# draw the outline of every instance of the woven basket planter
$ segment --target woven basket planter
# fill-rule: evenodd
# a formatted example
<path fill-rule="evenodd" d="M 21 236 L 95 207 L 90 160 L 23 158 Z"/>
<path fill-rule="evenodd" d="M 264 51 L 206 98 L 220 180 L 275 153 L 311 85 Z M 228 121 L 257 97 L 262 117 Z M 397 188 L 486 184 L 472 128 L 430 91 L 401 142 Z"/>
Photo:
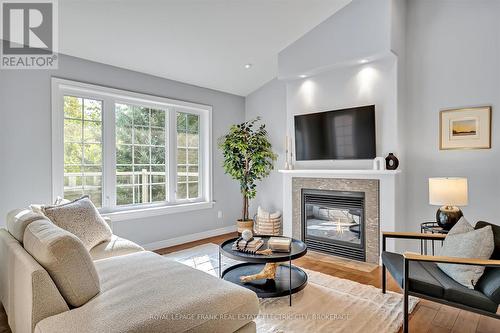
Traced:
<path fill-rule="evenodd" d="M 282 217 L 274 218 L 258 217 L 260 216 L 255 215 L 254 220 L 254 233 L 257 235 L 280 236 L 282 233 Z"/>
<path fill-rule="evenodd" d="M 254 222 L 253 220 L 249 220 L 241 221 L 243 220 L 238 220 L 237 223 L 237 232 L 240 234 L 246 229 L 252 230 L 253 228 Z"/>

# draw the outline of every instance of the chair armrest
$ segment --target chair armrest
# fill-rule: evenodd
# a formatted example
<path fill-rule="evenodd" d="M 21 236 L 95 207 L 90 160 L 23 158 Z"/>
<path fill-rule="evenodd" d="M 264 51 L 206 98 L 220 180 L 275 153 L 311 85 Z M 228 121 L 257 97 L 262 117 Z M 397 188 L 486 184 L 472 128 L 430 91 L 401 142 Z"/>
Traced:
<path fill-rule="evenodd" d="M 439 240 L 444 240 L 446 236 L 445 234 L 420 233 L 414 232 L 382 232 L 383 239 L 384 238 L 397 238 L 408 239 Z"/>
<path fill-rule="evenodd" d="M 403 255 L 405 260 L 412 261 L 421 261 L 441 263 L 459 264 L 470 265 L 486 266 L 491 267 L 500 267 L 500 260 L 477 259 L 475 258 L 463 258 L 443 256 L 437 256 L 421 255 L 416 253 L 410 252 L 405 252 Z"/>

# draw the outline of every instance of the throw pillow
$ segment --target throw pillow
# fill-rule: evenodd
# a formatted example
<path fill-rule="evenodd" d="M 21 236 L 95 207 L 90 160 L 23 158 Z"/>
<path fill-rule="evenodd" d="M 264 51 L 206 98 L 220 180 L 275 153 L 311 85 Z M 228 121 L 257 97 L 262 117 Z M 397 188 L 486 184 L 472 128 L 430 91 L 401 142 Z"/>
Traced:
<path fill-rule="evenodd" d="M 449 231 L 447 235 L 449 236 L 452 235 L 459 234 L 472 231 L 474 230 L 474 227 L 462 216 L 456 224 Z"/>
<path fill-rule="evenodd" d="M 63 229 L 72 233 L 78 237 L 83 243 L 86 249 L 89 250 L 100 243 L 111 239 L 112 232 L 109 226 L 100 215 L 97 209 L 88 197 L 89 196 L 85 196 L 74 201 L 61 205 L 44 207 L 43 212 L 52 222 Z"/>
<path fill-rule="evenodd" d="M 40 265 L 46 269 L 66 302 L 72 306 L 77 307 L 84 304 L 100 292 L 100 284 L 96 269 L 88 251 L 85 248 L 82 242 L 74 235 L 69 232 L 62 229 L 47 220 L 38 220 L 30 224 L 26 229 L 24 235 L 24 247 L 35 259 Z"/>
<path fill-rule="evenodd" d="M 48 206 L 49 205 L 41 204 L 32 204 L 28 207 L 35 213 L 44 215 L 43 214 L 43 208 Z M 59 196 L 58 195 L 53 205 L 54 206 L 55 206 L 68 203 L 72 201 L 63 198 Z"/>
<path fill-rule="evenodd" d="M 450 233 L 445 239 L 439 255 L 442 256 L 464 258 L 489 259 L 494 249 L 494 243 L 492 230 L 489 226 L 484 228 L 462 233 Z M 468 288 L 473 289 L 477 282 L 484 272 L 485 266 L 479 266 L 452 264 L 437 263 L 438 267 L 445 273 L 453 279 Z"/>

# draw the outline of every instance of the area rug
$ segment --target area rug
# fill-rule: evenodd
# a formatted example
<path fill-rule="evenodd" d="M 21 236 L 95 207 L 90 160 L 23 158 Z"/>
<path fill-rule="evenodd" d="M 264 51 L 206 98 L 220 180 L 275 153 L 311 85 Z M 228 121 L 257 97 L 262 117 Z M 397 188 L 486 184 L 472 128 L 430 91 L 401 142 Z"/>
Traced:
<path fill-rule="evenodd" d="M 377 332 L 381 333 L 398 332 L 402 324 L 403 318 L 402 311 L 403 299 L 401 294 L 390 292 L 382 294 L 381 290 L 375 287 L 309 270 L 305 270 L 308 275 L 308 284 L 304 290 L 292 296 L 293 306 L 289 307 L 287 297 L 260 299 L 260 312 L 255 321 L 258 333 L 305 332 Z M 210 243 L 166 255 L 167 257 L 215 276 L 218 274 L 218 245 Z M 222 269 L 235 264 L 239 261 L 223 257 L 222 264 Z M 418 298 L 410 297 L 410 311 L 412 311 L 418 302 Z"/>

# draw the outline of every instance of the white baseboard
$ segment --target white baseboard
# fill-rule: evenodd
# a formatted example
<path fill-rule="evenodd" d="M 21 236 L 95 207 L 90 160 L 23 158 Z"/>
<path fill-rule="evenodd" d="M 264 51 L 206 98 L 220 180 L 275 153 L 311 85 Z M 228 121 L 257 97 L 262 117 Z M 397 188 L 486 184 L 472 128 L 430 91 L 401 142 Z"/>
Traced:
<path fill-rule="evenodd" d="M 237 229 L 236 225 L 234 225 L 225 227 L 201 232 L 177 237 L 165 240 L 150 243 L 141 245 L 146 249 L 150 251 L 182 244 L 194 241 L 225 234 L 236 231 Z"/>

